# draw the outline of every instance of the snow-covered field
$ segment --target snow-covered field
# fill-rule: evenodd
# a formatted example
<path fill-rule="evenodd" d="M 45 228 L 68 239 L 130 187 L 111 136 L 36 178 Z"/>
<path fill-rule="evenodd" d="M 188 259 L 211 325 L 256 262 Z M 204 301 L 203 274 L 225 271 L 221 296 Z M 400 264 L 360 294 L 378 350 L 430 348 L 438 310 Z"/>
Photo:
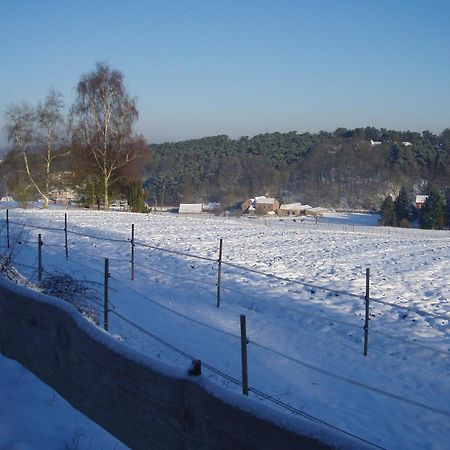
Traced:
<path fill-rule="evenodd" d="M 247 324 L 250 387 L 303 412 L 382 447 L 404 449 L 447 449 L 450 432 L 450 338 L 449 233 L 386 229 L 370 226 L 376 223 L 376 216 L 335 214 L 319 220 L 318 227 L 311 221 L 219 218 L 207 215 L 192 217 L 173 214 L 140 214 L 78 210 L 9 209 L 11 240 L 16 268 L 36 282 L 37 233 L 42 233 L 44 277 L 57 273 L 68 273 L 85 283 L 98 296 L 93 306 L 101 317 L 104 269 L 104 258 L 110 258 L 110 300 L 114 311 L 182 351 L 197 358 L 233 379 L 241 380 L 239 315 L 246 314 Z M 122 336 L 126 344 L 173 365 L 188 367 L 187 359 L 129 325 L 112 312 L 110 316 L 110 333 Z M 371 300 L 368 355 L 363 357 L 365 274 L 368 266 L 371 274 L 370 289 Z M 216 307 L 217 259 L 221 237 L 223 241 L 223 255 L 220 308 Z M 241 387 L 205 368 L 202 374 L 228 389 L 239 391 Z M 135 281 L 130 280 L 131 224 L 135 226 L 136 248 Z M 65 211 L 68 215 L 69 259 L 65 258 L 63 226 Z M 271 408 L 281 408 L 250 391 L 250 399 Z M 16 223 L 54 228 L 50 230 L 20 226 Z M 4 253 L 6 232 L 3 226 L 1 237 Z M 205 259 L 192 258 L 185 255 L 198 255 Z"/>

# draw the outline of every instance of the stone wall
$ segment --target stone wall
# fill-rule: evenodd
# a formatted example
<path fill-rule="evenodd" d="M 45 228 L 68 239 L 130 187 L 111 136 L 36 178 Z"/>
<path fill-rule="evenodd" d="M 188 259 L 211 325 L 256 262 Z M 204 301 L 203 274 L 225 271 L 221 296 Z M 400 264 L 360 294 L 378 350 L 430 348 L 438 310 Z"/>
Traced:
<path fill-rule="evenodd" d="M 58 299 L 51 298 L 0 279 L 0 352 L 7 357 L 17 360 L 60 394 L 76 408 L 96 422 L 128 446 L 135 449 L 234 449 L 274 449 L 310 449 L 331 448 L 312 437 L 300 436 L 300 432 L 289 430 L 256 416 L 251 408 L 256 402 L 235 393 L 227 393 L 225 401 L 210 393 L 221 392 L 221 386 L 212 386 L 204 376 L 190 377 L 186 371 L 164 365 L 128 348 L 88 322 L 70 305 Z M 294 419 L 267 407 L 266 417 L 284 418 L 287 424 Z"/>

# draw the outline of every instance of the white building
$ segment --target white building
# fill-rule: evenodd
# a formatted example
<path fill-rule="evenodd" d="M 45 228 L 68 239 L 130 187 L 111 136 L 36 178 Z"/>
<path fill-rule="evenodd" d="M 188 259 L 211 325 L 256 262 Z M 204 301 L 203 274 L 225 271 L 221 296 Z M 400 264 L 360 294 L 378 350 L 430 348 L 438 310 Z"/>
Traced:
<path fill-rule="evenodd" d="M 180 204 L 179 208 L 178 213 L 183 214 L 199 214 L 203 212 L 203 204 Z"/>

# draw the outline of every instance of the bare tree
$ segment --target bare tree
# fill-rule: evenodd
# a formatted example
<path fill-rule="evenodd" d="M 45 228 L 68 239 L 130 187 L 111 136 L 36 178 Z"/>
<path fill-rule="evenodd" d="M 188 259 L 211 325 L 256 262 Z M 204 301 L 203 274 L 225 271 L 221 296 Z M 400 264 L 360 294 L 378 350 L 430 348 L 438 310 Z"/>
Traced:
<path fill-rule="evenodd" d="M 36 109 L 37 139 L 38 143 L 42 146 L 42 158 L 44 162 L 44 176 L 43 185 L 46 196 L 44 198 L 44 207 L 48 207 L 48 194 L 50 191 L 52 162 L 57 158 L 68 155 L 71 151 L 66 148 L 66 124 L 63 114 L 64 104 L 62 100 L 62 94 L 51 88 L 43 104 L 39 104 Z"/>
<path fill-rule="evenodd" d="M 11 152 L 20 153 L 23 160 L 26 172 L 31 183 L 45 201 L 49 196 L 41 188 L 32 173 L 30 166 L 30 153 L 33 148 L 35 133 L 35 128 L 36 116 L 34 108 L 26 103 L 12 105 L 6 110 L 5 117 L 6 121 L 5 128 L 8 140 L 15 146 Z"/>
<path fill-rule="evenodd" d="M 135 98 L 130 97 L 125 87 L 123 74 L 119 71 L 111 69 L 106 63 L 97 63 L 96 70 L 82 76 L 77 87 L 77 97 L 71 111 L 71 119 L 74 133 L 73 137 L 75 142 L 85 148 L 90 154 L 97 173 L 101 179 L 103 191 L 103 197 L 105 208 L 109 208 L 109 194 L 111 185 L 121 178 L 121 169 L 132 161 L 138 161 L 139 145 L 135 145 L 138 140 L 133 136 L 133 125 L 138 117 Z"/>
<path fill-rule="evenodd" d="M 59 93 L 51 89 L 44 103 L 34 108 L 26 103 L 11 105 L 6 112 L 6 123 L 5 127 L 8 139 L 14 146 L 12 152 L 21 154 L 24 165 L 24 169 L 33 187 L 44 201 L 44 207 L 48 208 L 52 170 L 52 164 L 55 158 L 66 155 L 68 152 L 63 145 L 65 123 L 62 111 L 64 106 Z"/>

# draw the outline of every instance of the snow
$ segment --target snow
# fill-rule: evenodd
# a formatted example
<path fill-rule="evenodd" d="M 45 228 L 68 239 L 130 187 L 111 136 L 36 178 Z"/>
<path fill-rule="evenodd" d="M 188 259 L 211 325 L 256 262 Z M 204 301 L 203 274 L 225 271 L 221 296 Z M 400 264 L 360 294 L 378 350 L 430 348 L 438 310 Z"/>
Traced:
<path fill-rule="evenodd" d="M 0 371 L 1 375 L 0 394 L 1 401 L 0 416 L 0 448 L 4 449 L 27 450 L 71 449 L 114 449 L 118 450 L 128 448 L 96 424 L 69 405 L 63 398 L 15 361 L 5 358 L 0 353 Z"/>
<path fill-rule="evenodd" d="M 447 319 L 450 315 L 449 258 L 450 233 L 375 227 L 377 216 L 368 214 L 326 213 L 316 225 L 314 218 L 281 221 L 277 218 L 259 219 L 213 217 L 208 215 L 138 214 L 70 209 L 66 210 L 10 209 L 10 221 L 41 227 L 64 229 L 64 212 L 68 213 L 69 241 L 69 260 L 65 259 L 63 232 L 27 227 L 11 224 L 12 242 L 16 242 L 13 258 L 22 273 L 36 281 L 37 233 L 42 233 L 44 273 L 66 273 L 90 283 L 102 293 L 104 258 L 110 258 L 110 300 L 115 310 L 170 344 L 235 379 L 241 380 L 239 315 L 246 314 L 247 324 L 250 386 L 325 422 L 383 447 L 403 449 L 447 448 L 450 432 L 449 409 L 450 375 L 450 336 Z M 128 346 L 176 368 L 186 370 L 191 362 L 110 314 L 110 333 L 122 336 Z M 260 405 L 260 414 L 272 415 L 276 421 L 306 421 L 250 392 L 250 399 L 241 402 Z M 365 274 L 368 266 L 371 274 L 370 297 L 389 303 L 371 302 L 368 356 L 363 357 Z M 205 368 L 202 376 L 211 390 L 216 384 L 218 396 L 239 393 L 241 388 Z M 221 237 L 223 241 L 221 307 L 216 308 L 217 257 Z M 130 252 L 131 224 L 135 224 L 136 248 L 135 281 L 130 280 Z M 96 236 L 103 240 L 78 235 L 73 232 Z M 5 252 L 5 232 L 3 228 L 1 238 Z M 199 255 L 206 259 L 194 259 L 185 255 Z M 262 276 L 258 272 L 272 274 L 276 277 Z"/>

